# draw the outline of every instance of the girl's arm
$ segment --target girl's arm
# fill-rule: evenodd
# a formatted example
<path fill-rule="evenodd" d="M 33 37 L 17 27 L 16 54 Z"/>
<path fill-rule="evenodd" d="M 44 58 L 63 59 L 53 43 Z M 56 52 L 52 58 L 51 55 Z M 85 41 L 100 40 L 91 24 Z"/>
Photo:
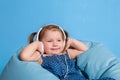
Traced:
<path fill-rule="evenodd" d="M 83 43 L 75 39 L 69 38 L 68 37 L 67 46 L 68 50 L 71 57 L 72 58 L 74 58 L 88 49 L 88 47 Z M 74 48 L 75 49 L 69 49 L 70 46 Z"/>
<path fill-rule="evenodd" d="M 38 59 L 40 63 L 41 61 L 41 57 L 40 53 L 41 49 L 41 46 L 39 41 L 35 41 L 33 42 L 27 46 L 21 51 L 20 55 L 20 59 L 26 61 L 38 61 Z"/>

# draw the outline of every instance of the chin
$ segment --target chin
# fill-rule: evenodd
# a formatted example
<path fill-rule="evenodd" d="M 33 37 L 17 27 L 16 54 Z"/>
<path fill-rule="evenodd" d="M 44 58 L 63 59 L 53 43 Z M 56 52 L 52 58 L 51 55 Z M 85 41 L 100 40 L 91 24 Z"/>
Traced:
<path fill-rule="evenodd" d="M 54 54 L 60 54 L 60 52 L 56 52 L 58 53 L 51 53 Z"/>
<path fill-rule="evenodd" d="M 52 52 L 52 54 L 60 54 L 62 52 L 58 51 L 56 52 Z"/>

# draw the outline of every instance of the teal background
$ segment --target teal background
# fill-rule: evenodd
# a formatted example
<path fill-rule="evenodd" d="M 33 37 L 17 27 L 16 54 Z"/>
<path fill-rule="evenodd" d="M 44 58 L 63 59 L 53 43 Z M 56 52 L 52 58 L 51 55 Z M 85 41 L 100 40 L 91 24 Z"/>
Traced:
<path fill-rule="evenodd" d="M 20 48 L 23 46 L 27 45 L 27 39 L 30 33 L 36 31 L 43 25 L 47 24 L 52 23 L 60 25 L 63 29 L 66 29 L 69 33 L 70 37 L 82 40 L 92 41 L 99 42 L 103 43 L 112 53 L 119 57 L 120 57 L 120 37 L 119 39 L 120 33 L 120 0 L 0 0 L 0 74 L 12 55 Z"/>

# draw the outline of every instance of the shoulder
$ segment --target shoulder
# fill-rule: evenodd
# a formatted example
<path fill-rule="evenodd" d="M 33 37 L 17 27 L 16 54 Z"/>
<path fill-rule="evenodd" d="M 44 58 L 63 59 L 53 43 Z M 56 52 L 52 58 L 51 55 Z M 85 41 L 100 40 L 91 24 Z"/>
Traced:
<path fill-rule="evenodd" d="M 73 59 L 77 57 L 79 55 L 83 53 L 83 51 L 79 51 L 75 49 L 67 49 L 69 55 L 71 59 Z"/>

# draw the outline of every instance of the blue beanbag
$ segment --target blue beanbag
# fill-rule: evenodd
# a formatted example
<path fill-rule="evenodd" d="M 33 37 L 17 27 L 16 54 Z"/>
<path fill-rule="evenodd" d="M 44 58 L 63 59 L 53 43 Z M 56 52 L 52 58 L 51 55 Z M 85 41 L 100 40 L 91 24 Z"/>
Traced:
<path fill-rule="evenodd" d="M 100 79 L 104 77 L 110 77 L 115 79 L 118 80 L 120 79 L 120 60 L 116 57 L 106 48 L 102 44 L 88 41 L 82 41 L 90 48 L 82 54 L 77 57 L 77 64 L 78 66 L 81 70 L 84 76 L 90 80 L 93 79 Z M 40 64 L 36 62 L 29 62 L 21 61 L 18 56 L 19 56 L 19 50 L 18 52 L 14 54 L 4 69 L 1 75 L 0 80 L 59 80 L 58 78 L 48 71 L 46 69 L 42 68 Z"/>
<path fill-rule="evenodd" d="M 77 57 L 77 64 L 83 73 L 85 77 L 86 76 L 89 80 L 94 79 L 101 79 L 105 77 L 110 77 L 115 79 L 116 80 L 120 80 L 120 59 L 118 58 L 109 51 L 103 44 L 99 43 L 91 42 L 84 42 L 87 43 L 87 44 L 89 48 L 87 51 Z"/>
<path fill-rule="evenodd" d="M 14 54 L 6 66 L 1 75 L 0 80 L 59 80 L 58 78 L 45 69 L 41 67 L 41 65 L 37 62 L 29 62 L 21 61 L 19 58 L 19 50 L 18 52 Z"/>

